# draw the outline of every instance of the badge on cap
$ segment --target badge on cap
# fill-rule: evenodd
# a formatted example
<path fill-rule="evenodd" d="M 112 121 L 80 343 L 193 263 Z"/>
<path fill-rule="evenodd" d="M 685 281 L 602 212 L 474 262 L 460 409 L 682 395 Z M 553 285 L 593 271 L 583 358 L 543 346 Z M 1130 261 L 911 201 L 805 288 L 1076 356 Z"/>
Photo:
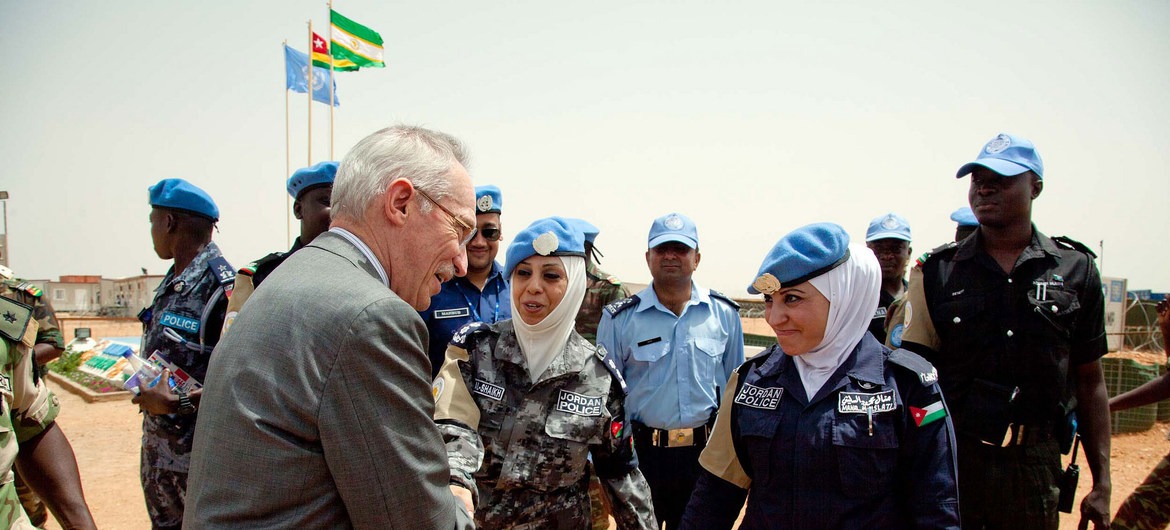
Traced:
<path fill-rule="evenodd" d="M 493 200 L 491 195 L 484 194 L 477 202 L 477 207 L 480 212 L 485 212 L 492 209 L 493 204 Z"/>
<path fill-rule="evenodd" d="M 898 228 L 899 224 L 896 218 L 892 215 L 888 215 L 881 223 L 881 227 L 887 230 L 892 230 Z"/>
<path fill-rule="evenodd" d="M 771 273 L 765 273 L 756 278 L 752 285 L 753 288 L 762 294 L 769 295 L 781 289 L 782 285 L 780 281 Z"/>
<path fill-rule="evenodd" d="M 536 253 L 543 256 L 547 256 L 556 250 L 559 245 L 559 241 L 556 235 L 551 230 L 537 237 L 533 242 L 533 248 Z"/>
<path fill-rule="evenodd" d="M 999 153 L 1011 146 L 1011 140 L 1006 134 L 999 134 L 998 136 L 990 141 L 985 148 L 985 151 L 989 154 L 994 154 Z"/>
<path fill-rule="evenodd" d="M 684 226 L 684 222 L 678 215 L 672 215 L 664 221 L 664 225 L 669 229 L 674 230 L 681 230 Z"/>

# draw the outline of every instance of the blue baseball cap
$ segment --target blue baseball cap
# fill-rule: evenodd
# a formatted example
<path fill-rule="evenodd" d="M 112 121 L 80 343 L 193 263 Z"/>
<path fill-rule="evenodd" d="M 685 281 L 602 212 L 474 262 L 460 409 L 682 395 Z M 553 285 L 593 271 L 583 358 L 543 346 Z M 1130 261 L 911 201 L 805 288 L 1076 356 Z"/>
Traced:
<path fill-rule="evenodd" d="M 586 243 L 593 244 L 600 231 L 595 225 L 583 219 L 577 218 L 566 218 L 565 220 L 574 226 L 582 232 Z"/>
<path fill-rule="evenodd" d="M 213 200 L 206 192 L 185 180 L 176 178 L 162 180 L 148 188 L 149 196 L 149 201 L 152 206 L 168 208 L 185 211 L 208 218 L 213 221 L 219 221 L 219 209 Z"/>
<path fill-rule="evenodd" d="M 680 242 L 693 249 L 698 247 L 697 229 L 695 223 L 687 216 L 677 213 L 671 213 L 654 220 L 650 229 L 648 239 L 648 248 L 653 248 L 667 242 Z"/>
<path fill-rule="evenodd" d="M 338 166 L 338 162 L 334 161 L 323 161 L 306 168 L 299 169 L 292 174 L 287 183 L 287 191 L 293 199 L 298 199 L 300 195 L 311 188 L 323 185 L 332 185 L 334 181 Z"/>
<path fill-rule="evenodd" d="M 533 255 L 552 256 L 576 256 L 585 257 L 584 246 L 584 235 L 577 225 L 567 219 L 560 217 L 550 217 L 535 221 L 516 235 L 506 251 L 505 277 L 510 278 L 513 270 L 520 262 Z"/>
<path fill-rule="evenodd" d="M 967 205 L 956 210 L 950 215 L 950 219 L 955 222 L 960 226 L 979 226 L 979 222 L 974 215 L 972 209 Z"/>
<path fill-rule="evenodd" d="M 786 285 L 798 285 L 832 270 L 849 259 L 849 236 L 841 226 L 831 223 L 816 223 L 799 228 L 783 236 L 773 247 L 763 261 L 755 279 L 747 289 L 750 294 L 771 294 Z"/>
<path fill-rule="evenodd" d="M 901 216 L 892 212 L 875 218 L 870 223 L 866 235 L 865 242 L 870 242 L 882 239 L 897 239 L 907 241 L 911 241 L 911 230 L 908 222 Z"/>
<path fill-rule="evenodd" d="M 502 194 L 500 189 L 494 185 L 475 186 L 476 198 L 476 214 L 495 213 L 499 214 L 502 213 Z"/>
<path fill-rule="evenodd" d="M 1004 176 L 1015 176 L 1030 170 L 1043 179 L 1043 163 L 1041 158 L 1032 142 L 1024 138 L 1004 133 L 1001 133 L 987 143 L 980 151 L 975 161 L 962 166 L 956 174 L 956 178 L 960 178 L 969 174 L 977 167 L 984 167 Z"/>

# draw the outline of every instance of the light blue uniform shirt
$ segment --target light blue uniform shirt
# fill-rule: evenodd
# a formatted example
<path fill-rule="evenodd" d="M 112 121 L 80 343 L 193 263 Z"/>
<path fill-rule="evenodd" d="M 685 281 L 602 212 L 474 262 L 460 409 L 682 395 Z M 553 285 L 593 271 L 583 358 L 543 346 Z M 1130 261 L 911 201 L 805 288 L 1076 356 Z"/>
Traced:
<path fill-rule="evenodd" d="M 692 283 L 691 298 L 678 317 L 658 300 L 652 285 L 636 295 L 639 303 L 614 315 L 605 310 L 598 328 L 597 342 L 608 350 L 627 382 L 630 390 L 625 402 L 628 418 L 651 427 L 662 429 L 693 428 L 705 424 L 718 409 L 720 397 L 731 374 L 744 360 L 743 333 L 737 309 L 728 303 L 711 297 L 708 291 Z"/>

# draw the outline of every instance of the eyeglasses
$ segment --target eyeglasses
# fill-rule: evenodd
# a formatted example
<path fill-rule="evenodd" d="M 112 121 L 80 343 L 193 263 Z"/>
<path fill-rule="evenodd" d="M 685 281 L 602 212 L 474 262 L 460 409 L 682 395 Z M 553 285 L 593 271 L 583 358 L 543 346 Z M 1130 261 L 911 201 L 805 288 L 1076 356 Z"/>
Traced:
<path fill-rule="evenodd" d="M 479 234 L 483 236 L 485 240 L 490 241 L 497 241 L 501 239 L 502 235 L 500 228 L 494 227 L 486 227 L 480 231 L 479 229 Z"/>
<path fill-rule="evenodd" d="M 415 188 L 416 191 L 436 206 L 458 225 L 462 230 L 468 232 L 462 238 L 460 242 L 460 247 L 465 247 L 471 240 L 475 238 L 477 232 L 477 228 L 470 225 L 458 217 L 420 188 Z"/>

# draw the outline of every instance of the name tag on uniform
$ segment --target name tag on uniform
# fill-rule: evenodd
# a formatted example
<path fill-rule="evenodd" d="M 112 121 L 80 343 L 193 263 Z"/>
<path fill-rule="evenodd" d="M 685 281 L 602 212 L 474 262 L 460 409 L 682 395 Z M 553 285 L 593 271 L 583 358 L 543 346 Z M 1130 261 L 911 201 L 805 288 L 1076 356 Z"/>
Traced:
<path fill-rule="evenodd" d="M 861 414 L 892 411 L 896 409 L 896 404 L 894 398 L 894 392 L 892 389 L 876 393 L 861 393 L 843 392 L 839 394 L 838 413 L 857 413 Z"/>
<path fill-rule="evenodd" d="M 581 416 L 595 417 L 602 415 L 602 396 L 588 396 L 564 390 L 560 390 L 555 406 L 555 410 Z"/>
<path fill-rule="evenodd" d="M 434 318 L 439 319 L 445 319 L 470 316 L 470 310 L 466 307 L 461 308 L 440 310 L 433 311 Z"/>
<path fill-rule="evenodd" d="M 783 387 L 759 387 L 745 382 L 739 392 L 734 399 L 734 403 L 755 408 L 767 410 L 775 410 L 778 406 L 784 391 Z"/>
<path fill-rule="evenodd" d="M 160 324 L 164 326 L 193 333 L 198 333 L 200 326 L 199 320 L 194 318 L 182 316 L 170 312 L 166 312 L 161 316 Z"/>
<path fill-rule="evenodd" d="M 880 319 L 884 320 L 886 316 L 887 312 L 887 308 L 879 306 L 875 311 L 874 315 L 873 315 L 872 319 Z"/>
<path fill-rule="evenodd" d="M 496 401 L 500 401 L 504 394 L 504 387 L 486 382 L 476 378 L 473 382 L 473 393 L 485 396 Z"/>

